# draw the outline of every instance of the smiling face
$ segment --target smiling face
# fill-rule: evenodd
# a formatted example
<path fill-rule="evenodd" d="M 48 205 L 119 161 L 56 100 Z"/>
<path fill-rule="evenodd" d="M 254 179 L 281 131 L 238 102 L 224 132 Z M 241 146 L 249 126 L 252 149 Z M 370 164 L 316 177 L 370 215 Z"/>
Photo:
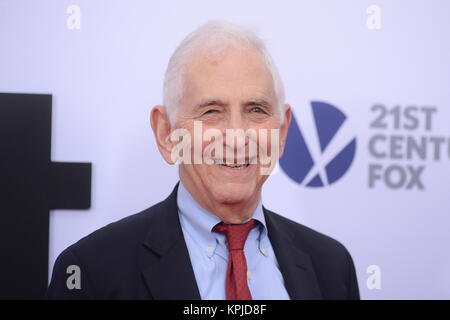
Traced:
<path fill-rule="evenodd" d="M 170 123 L 166 107 L 160 105 L 153 108 L 150 117 L 151 124 L 159 150 L 166 161 L 173 164 L 177 155 L 185 160 L 187 154 L 190 161 L 179 163 L 179 173 L 182 183 L 199 204 L 204 208 L 229 223 L 240 223 L 251 216 L 259 202 L 262 186 L 275 163 L 282 154 L 291 117 L 290 105 L 283 106 L 283 118 L 281 115 L 272 77 L 260 52 L 252 48 L 240 49 L 230 47 L 219 57 L 212 58 L 200 51 L 192 55 L 185 65 L 183 76 L 183 90 L 176 114 L 174 123 Z M 240 129 L 242 134 L 254 132 L 254 136 L 247 136 L 240 145 L 234 137 L 230 138 L 230 129 L 234 135 Z M 187 136 L 190 143 L 189 148 L 183 149 L 181 156 L 177 150 Z M 190 133 L 179 140 L 173 139 L 172 133 Z M 268 160 L 263 156 L 269 156 L 271 161 L 262 164 L 260 160 Z M 213 139 L 205 134 L 213 132 Z M 278 135 L 272 136 L 275 131 Z"/>
<path fill-rule="evenodd" d="M 250 157 L 256 156 L 249 153 L 248 143 L 250 139 L 246 139 L 246 156 L 244 160 L 245 166 L 232 167 L 223 164 L 230 162 L 239 163 L 235 156 L 229 158 L 230 145 L 226 140 L 225 135 L 226 129 L 241 129 L 245 131 L 252 128 L 257 134 L 260 129 L 266 129 L 268 133 L 268 144 L 263 148 L 270 150 L 270 143 L 276 143 L 281 156 L 290 116 L 290 109 L 286 107 L 285 123 L 280 126 L 280 110 L 271 75 L 263 61 L 261 54 L 255 50 L 237 50 L 229 48 L 223 57 L 214 60 L 200 54 L 194 55 L 187 64 L 184 75 L 184 90 L 177 114 L 175 128 L 186 128 L 194 139 L 194 121 L 202 121 L 202 133 L 209 129 L 218 129 L 223 135 L 223 157 L 212 156 L 217 164 L 208 164 L 204 161 L 200 164 L 180 164 L 180 177 L 184 185 L 202 206 L 213 213 L 216 208 L 223 206 L 256 206 L 260 196 L 261 188 L 268 176 L 261 174 L 259 158 L 254 164 L 247 165 Z M 270 141 L 270 129 L 280 129 L 280 136 L 278 141 Z M 202 141 L 202 154 L 210 141 Z M 236 155 L 236 145 L 234 151 Z"/>

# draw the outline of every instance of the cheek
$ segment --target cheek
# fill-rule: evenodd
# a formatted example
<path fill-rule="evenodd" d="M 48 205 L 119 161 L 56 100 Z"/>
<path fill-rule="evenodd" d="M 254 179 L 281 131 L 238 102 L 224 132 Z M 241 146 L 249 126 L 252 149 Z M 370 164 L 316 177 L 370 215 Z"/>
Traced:
<path fill-rule="evenodd" d="M 262 152 L 266 152 L 266 154 L 270 155 L 271 151 L 276 151 L 280 150 L 281 143 L 280 134 L 280 129 L 276 127 L 268 127 L 270 128 L 264 127 L 266 128 L 261 128 L 261 131 L 258 130 L 258 144 L 259 148 L 258 150 Z"/>
<path fill-rule="evenodd" d="M 221 157 L 224 151 L 224 142 L 225 138 L 223 134 L 222 130 L 216 127 L 204 127 L 202 135 L 202 141 L 198 144 L 202 146 L 202 153 L 207 159 L 211 156 L 217 157 Z"/>

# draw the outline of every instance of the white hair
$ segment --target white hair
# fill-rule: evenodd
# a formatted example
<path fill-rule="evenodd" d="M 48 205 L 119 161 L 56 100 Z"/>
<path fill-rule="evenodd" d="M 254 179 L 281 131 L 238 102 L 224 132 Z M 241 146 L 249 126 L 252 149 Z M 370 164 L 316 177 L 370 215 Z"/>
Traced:
<path fill-rule="evenodd" d="M 261 55 L 272 77 L 274 84 L 274 88 L 280 113 L 280 121 L 284 121 L 284 104 L 285 96 L 283 83 L 272 58 L 266 48 L 263 42 L 254 32 L 240 26 L 224 21 L 214 20 L 207 23 L 190 33 L 180 44 L 176 49 L 170 59 L 168 65 L 165 75 L 163 90 L 163 104 L 167 111 L 171 125 L 175 123 L 177 109 L 183 95 L 183 78 L 184 68 L 193 54 L 200 51 L 205 53 L 210 57 L 220 58 L 229 47 L 242 48 L 252 48 L 257 50 Z"/>

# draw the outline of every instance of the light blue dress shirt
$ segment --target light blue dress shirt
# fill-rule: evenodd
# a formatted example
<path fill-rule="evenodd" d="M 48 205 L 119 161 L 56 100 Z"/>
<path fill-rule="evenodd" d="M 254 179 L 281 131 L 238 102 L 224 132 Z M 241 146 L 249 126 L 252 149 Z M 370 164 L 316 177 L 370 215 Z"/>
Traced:
<path fill-rule="evenodd" d="M 221 222 L 220 218 L 207 211 L 197 203 L 180 181 L 177 196 L 180 222 L 201 298 L 205 300 L 226 300 L 225 283 L 228 260 L 228 249 L 225 235 L 210 231 L 216 224 Z M 289 299 L 281 272 L 268 236 L 261 200 L 251 218 L 260 221 L 259 226 L 251 230 L 245 244 L 244 251 L 247 263 L 247 281 L 253 300 L 277 299 Z"/>

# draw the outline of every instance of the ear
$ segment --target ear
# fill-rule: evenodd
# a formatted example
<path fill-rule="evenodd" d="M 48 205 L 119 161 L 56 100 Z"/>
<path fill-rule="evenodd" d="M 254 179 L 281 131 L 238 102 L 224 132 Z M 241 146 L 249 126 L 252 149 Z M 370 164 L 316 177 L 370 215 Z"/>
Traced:
<path fill-rule="evenodd" d="M 279 153 L 279 157 L 281 158 L 283 154 L 288 130 L 291 120 L 291 107 L 289 104 L 285 104 L 284 122 L 282 124 L 280 128 L 280 142 L 279 147 L 280 145 Z"/>
<path fill-rule="evenodd" d="M 170 140 L 171 126 L 167 112 L 165 107 L 160 105 L 156 105 L 152 110 L 150 116 L 150 121 L 151 125 L 156 141 L 159 150 L 166 162 L 170 164 L 175 164 L 171 159 L 171 154 L 173 146 Z"/>

